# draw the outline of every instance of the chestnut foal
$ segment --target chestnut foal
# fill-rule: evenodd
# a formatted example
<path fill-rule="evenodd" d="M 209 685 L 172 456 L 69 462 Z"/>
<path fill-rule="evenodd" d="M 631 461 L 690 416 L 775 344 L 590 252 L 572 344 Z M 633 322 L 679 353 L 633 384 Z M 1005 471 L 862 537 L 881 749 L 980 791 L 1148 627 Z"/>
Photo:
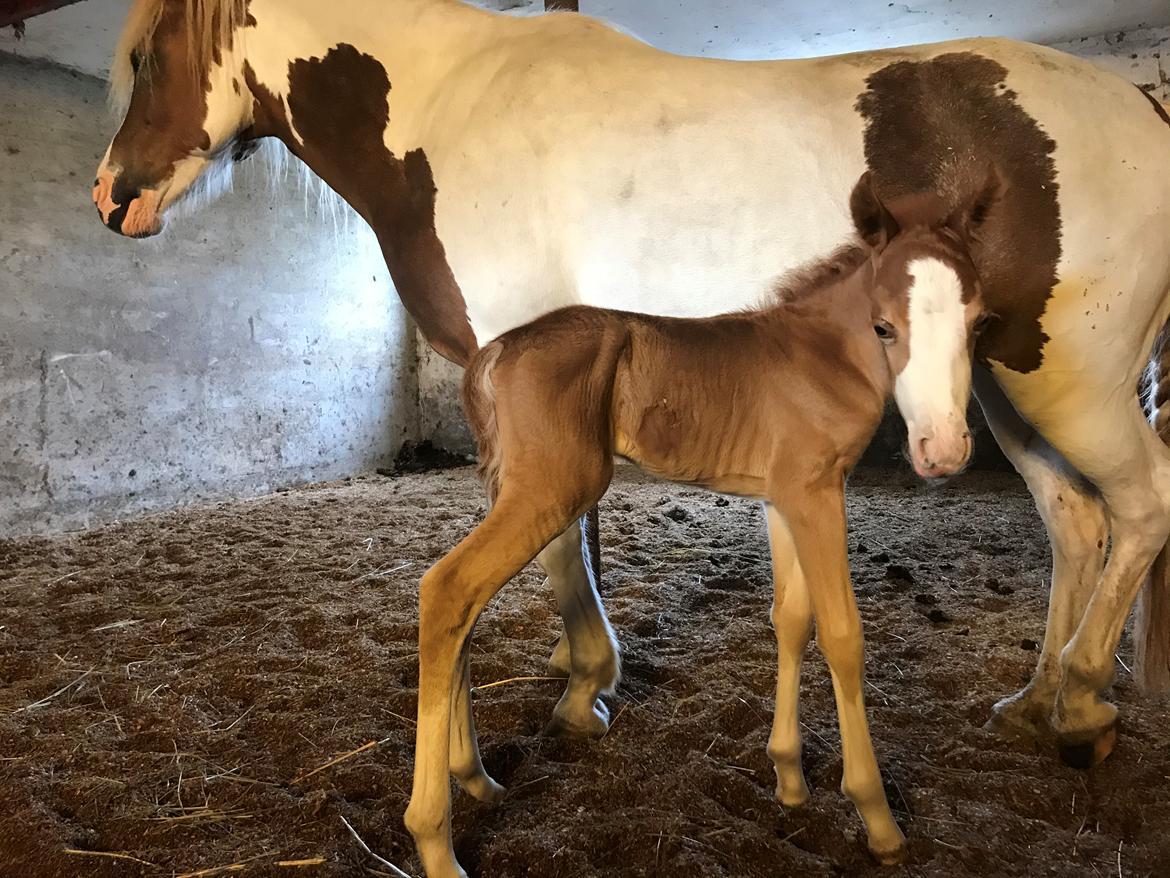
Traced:
<path fill-rule="evenodd" d="M 464 404 L 479 443 L 481 473 L 493 502 L 486 519 L 423 577 L 420 594 L 419 697 L 414 787 L 405 818 L 430 878 L 464 875 L 451 845 L 449 772 L 476 798 L 493 801 L 504 790 L 487 775 L 479 756 L 470 705 L 468 656 L 472 629 L 483 607 L 507 581 L 600 499 L 610 483 L 616 454 L 663 478 L 764 500 L 774 561 L 775 589 L 772 617 L 778 643 L 776 711 L 768 750 L 776 766 L 778 798 L 789 806 L 807 801 L 797 714 L 800 663 L 816 617 L 817 641 L 830 666 L 839 717 L 844 767 L 842 791 L 854 802 L 866 827 L 871 852 L 884 864 L 900 859 L 905 838 L 889 812 L 863 709 L 863 636 L 849 576 L 844 497 L 845 478 L 870 440 L 892 393 L 904 417 L 944 399 L 962 420 L 970 389 L 970 346 L 984 311 L 979 284 L 966 244 L 972 224 L 987 211 L 984 203 L 931 222 L 928 197 L 887 211 L 863 176 L 852 196 L 853 217 L 866 246 L 851 247 L 800 279 L 760 310 L 704 319 L 675 319 L 582 307 L 563 308 L 501 336 L 480 350 L 465 372 Z M 598 724 L 599 694 L 617 683 L 617 669 L 592 692 L 567 692 L 557 715 L 576 716 L 581 730 Z M 950 295 L 911 305 L 910 287 L 928 283 Z"/>

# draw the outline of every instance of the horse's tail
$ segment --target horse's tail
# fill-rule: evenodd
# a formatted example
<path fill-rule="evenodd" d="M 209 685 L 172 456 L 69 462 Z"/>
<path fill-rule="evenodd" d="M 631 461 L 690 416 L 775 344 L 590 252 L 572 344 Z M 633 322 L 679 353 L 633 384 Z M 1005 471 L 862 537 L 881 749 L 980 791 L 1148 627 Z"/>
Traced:
<path fill-rule="evenodd" d="M 1144 693 L 1161 696 L 1170 694 L 1170 544 L 1157 556 L 1142 587 L 1135 614 L 1134 640 L 1135 644 L 1135 679 Z M 1170 323 L 1166 324 L 1157 336 L 1147 369 L 1146 411 L 1151 425 L 1161 440 L 1170 446 Z"/>
<path fill-rule="evenodd" d="M 475 353 L 464 374 L 462 393 L 465 413 L 477 442 L 479 455 L 478 474 L 489 496 L 489 501 L 493 502 L 498 492 L 502 465 L 496 414 L 495 388 L 492 382 L 492 372 L 503 349 L 503 344 L 497 339 Z"/>

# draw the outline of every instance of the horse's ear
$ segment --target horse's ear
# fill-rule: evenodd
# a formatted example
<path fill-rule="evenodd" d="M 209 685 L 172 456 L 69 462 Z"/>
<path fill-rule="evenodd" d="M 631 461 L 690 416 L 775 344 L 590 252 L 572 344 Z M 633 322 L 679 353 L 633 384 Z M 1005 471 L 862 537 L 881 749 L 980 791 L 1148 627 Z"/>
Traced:
<path fill-rule="evenodd" d="M 1002 199 L 1008 188 L 995 165 L 990 165 L 981 187 L 973 191 L 969 197 L 959 204 L 948 220 L 947 225 L 966 238 L 977 238 L 989 215 L 993 214 L 997 205 Z"/>
<path fill-rule="evenodd" d="M 899 231 L 899 225 L 876 192 L 870 171 L 866 171 L 855 186 L 850 199 L 850 208 L 854 224 L 858 234 L 871 248 L 880 252 Z"/>

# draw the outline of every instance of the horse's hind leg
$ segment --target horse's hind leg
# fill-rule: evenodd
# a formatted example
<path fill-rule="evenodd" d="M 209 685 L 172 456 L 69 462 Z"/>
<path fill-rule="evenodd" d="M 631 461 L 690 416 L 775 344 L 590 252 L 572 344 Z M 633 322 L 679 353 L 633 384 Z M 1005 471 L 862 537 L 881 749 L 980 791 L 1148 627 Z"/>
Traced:
<path fill-rule="evenodd" d="M 599 737 L 608 729 L 608 710 L 600 699 L 600 694 L 611 692 L 618 682 L 620 667 L 616 642 L 601 604 L 592 566 L 586 563 L 581 519 L 571 525 L 542 551 L 538 558 L 554 590 L 565 629 L 563 637 L 569 665 L 569 677 L 566 690 L 555 709 L 546 733 Z"/>
<path fill-rule="evenodd" d="M 1044 642 L 1033 677 L 1023 690 L 998 702 L 988 726 L 1002 733 L 1049 736 L 1049 722 L 1060 681 L 1060 653 L 1073 635 L 1104 566 L 1108 527 L 1104 503 L 1097 491 L 1034 428 L 1021 417 L 987 369 L 976 368 L 974 376 L 975 391 L 996 441 L 1026 482 L 1048 532 L 1052 553 L 1052 578 Z"/>
<path fill-rule="evenodd" d="M 773 723 L 767 749 L 773 762 L 777 779 L 776 796 L 785 806 L 796 807 L 808 801 L 809 793 L 801 764 L 802 750 L 798 708 L 801 669 L 804 653 L 812 632 L 812 612 L 806 581 L 797 559 L 796 550 L 786 523 L 774 507 L 766 505 L 774 575 L 774 598 L 771 615 L 777 643 L 778 664 Z"/>
<path fill-rule="evenodd" d="M 1112 750 L 1116 707 L 1099 697 L 1113 677 L 1117 644 L 1139 588 L 1170 534 L 1170 452 L 1150 429 L 1132 397 L 1116 395 L 1109 404 L 1090 409 L 1078 408 L 1079 417 L 1071 417 L 1050 431 L 1050 440 L 1099 488 L 1108 508 L 1112 541 L 1108 560 L 1073 636 L 1060 655 L 1061 681 L 1052 718 L 1066 760 L 1075 765 L 1092 764 L 1104 758 Z"/>

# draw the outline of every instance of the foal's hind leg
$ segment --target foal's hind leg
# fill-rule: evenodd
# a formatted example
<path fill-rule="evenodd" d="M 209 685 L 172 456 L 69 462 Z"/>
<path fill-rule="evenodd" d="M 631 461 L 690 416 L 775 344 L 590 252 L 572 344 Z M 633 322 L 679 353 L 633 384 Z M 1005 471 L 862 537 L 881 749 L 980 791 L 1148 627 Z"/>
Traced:
<path fill-rule="evenodd" d="M 488 802 L 496 801 L 504 795 L 505 789 L 488 775 L 482 763 L 476 734 L 470 694 L 470 637 L 465 642 L 459 658 L 459 669 L 456 673 L 457 681 L 453 698 L 450 732 L 450 772 L 464 790 L 478 800 Z"/>
<path fill-rule="evenodd" d="M 998 702 L 988 726 L 1002 733 L 1049 736 L 1049 722 L 1060 681 L 1060 653 L 1073 635 L 1103 569 L 1108 530 L 1104 504 L 1098 492 L 1034 428 L 1021 417 L 987 369 L 976 368 L 974 375 L 975 391 L 996 441 L 1026 482 L 1047 529 L 1052 552 L 1052 579 L 1043 647 L 1033 677 L 1023 690 Z"/>
<path fill-rule="evenodd" d="M 773 723 L 767 751 L 773 761 L 777 780 L 776 796 L 785 806 L 795 807 L 807 802 L 809 794 L 801 763 L 802 749 L 798 708 L 801 669 L 804 653 L 812 631 L 812 611 L 807 587 L 787 525 L 776 509 L 769 504 L 766 508 L 774 574 L 774 598 L 771 615 L 777 643 L 778 666 Z"/>
<path fill-rule="evenodd" d="M 546 731 L 550 734 L 565 734 L 596 737 L 603 735 L 608 727 L 608 710 L 600 698 L 600 694 L 611 692 L 618 682 L 620 670 L 616 641 L 602 607 L 591 565 L 585 564 L 582 519 L 572 524 L 543 550 L 538 558 L 554 589 L 565 630 L 562 641 L 568 646 L 569 678 L 566 690 L 555 709 L 553 718 Z"/>
<path fill-rule="evenodd" d="M 467 678 L 461 666 L 475 621 L 490 598 L 580 512 L 556 498 L 532 498 L 506 485 L 485 520 L 422 578 L 419 601 L 419 669 L 418 718 L 413 790 L 404 821 L 414 837 L 425 872 L 431 878 L 458 878 L 465 875 L 455 859 L 450 834 L 450 789 L 452 709 L 470 709 L 469 704 L 461 706 L 459 689 L 466 689 Z M 490 782 L 480 765 L 474 772 Z M 466 771 L 467 753 L 463 752 L 461 771 Z"/>

